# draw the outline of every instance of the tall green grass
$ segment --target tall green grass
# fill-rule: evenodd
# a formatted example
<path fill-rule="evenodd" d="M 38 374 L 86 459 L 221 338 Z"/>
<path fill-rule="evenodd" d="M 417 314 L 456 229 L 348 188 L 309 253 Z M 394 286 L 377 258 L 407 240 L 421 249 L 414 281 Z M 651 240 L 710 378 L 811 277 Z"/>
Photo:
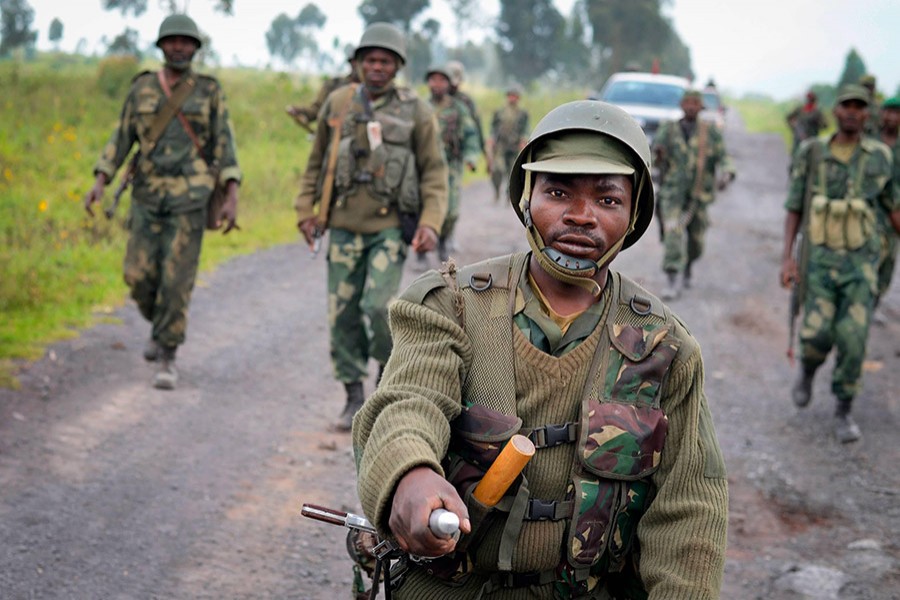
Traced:
<path fill-rule="evenodd" d="M 792 134 L 786 122 L 786 116 L 794 106 L 789 102 L 777 103 L 773 100 L 767 98 L 751 96 L 729 101 L 730 105 L 737 109 L 743 120 L 747 131 L 754 133 L 776 133 L 783 138 L 786 148 L 790 149 L 792 145 Z"/>

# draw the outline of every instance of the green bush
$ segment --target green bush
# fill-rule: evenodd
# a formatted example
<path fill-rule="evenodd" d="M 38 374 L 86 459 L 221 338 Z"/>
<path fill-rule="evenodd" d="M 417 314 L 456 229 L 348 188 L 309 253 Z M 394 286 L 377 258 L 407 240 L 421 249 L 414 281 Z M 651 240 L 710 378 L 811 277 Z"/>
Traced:
<path fill-rule="evenodd" d="M 130 86 L 131 81 L 138 71 L 139 59 L 130 55 L 115 55 L 103 59 L 98 66 L 96 84 L 98 89 L 110 98 L 120 98 L 126 93 Z"/>

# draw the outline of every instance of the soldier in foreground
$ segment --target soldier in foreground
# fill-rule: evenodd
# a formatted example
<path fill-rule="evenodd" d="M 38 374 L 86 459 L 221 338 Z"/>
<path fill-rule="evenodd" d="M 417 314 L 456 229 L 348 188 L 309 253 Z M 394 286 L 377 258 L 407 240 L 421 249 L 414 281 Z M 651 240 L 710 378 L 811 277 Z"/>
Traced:
<path fill-rule="evenodd" d="M 444 66 L 436 66 L 429 69 L 426 74 L 426 81 L 431 94 L 430 101 L 438 120 L 444 154 L 448 167 L 448 207 L 442 230 L 439 237 L 437 249 L 440 260 L 445 262 L 449 257 L 449 248 L 456 223 L 459 217 L 461 188 L 464 166 L 471 171 L 475 171 L 477 158 L 480 151 L 478 144 L 478 135 L 468 107 L 460 100 L 451 94 L 450 71 Z M 426 254 L 421 253 L 417 255 L 422 263 Z"/>
<path fill-rule="evenodd" d="M 895 231 L 900 231 L 900 201 L 893 192 L 891 151 L 883 143 L 864 135 L 869 99 L 865 89 L 857 85 L 846 85 L 839 91 L 834 110 L 838 131 L 829 138 L 807 140 L 801 145 L 795 158 L 787 201 L 781 273 L 783 287 L 800 286 L 803 318 L 799 336 L 801 370 L 792 391 L 793 404 L 803 409 L 811 402 L 814 376 L 832 349 L 837 348 L 831 388 L 837 401 L 833 425 L 836 438 L 843 443 L 859 440 L 861 433 L 850 414 L 854 398 L 860 392 L 863 360 L 877 289 L 877 271 L 881 248 L 881 238 L 876 223 L 876 213 L 882 209 L 888 216 Z M 802 235 L 798 260 L 794 253 L 797 236 Z"/>
<path fill-rule="evenodd" d="M 684 116 L 681 120 L 663 123 L 654 139 L 653 150 L 660 178 L 659 199 L 662 218 L 664 251 L 663 268 L 669 282 L 660 295 L 667 301 L 680 297 L 683 288 L 690 288 L 693 263 L 700 258 L 704 249 L 706 231 L 709 225 L 708 206 L 714 201 L 717 186 L 723 186 L 734 179 L 735 173 L 727 154 L 721 133 L 713 123 L 697 118 L 703 107 L 702 94 L 695 90 L 687 90 L 680 103 Z M 724 176 L 717 185 L 717 169 L 722 169 Z"/>
<path fill-rule="evenodd" d="M 502 184 L 507 177 L 515 157 L 527 141 L 529 114 L 519 106 L 522 90 L 519 85 L 513 84 L 508 87 L 506 94 L 506 105 L 495 112 L 492 118 L 490 136 L 486 145 L 486 149 L 488 160 L 488 170 L 490 171 L 495 195 L 495 201 L 499 201 Z"/>
<path fill-rule="evenodd" d="M 367 377 L 369 358 L 377 360 L 379 375 L 391 352 L 391 339 L 387 318 L 387 306 L 398 291 L 409 246 L 418 253 L 435 249 L 447 210 L 447 170 L 440 144 L 440 132 L 432 108 L 408 89 L 396 86 L 393 79 L 406 60 L 406 41 L 400 29 L 386 23 L 372 23 L 364 32 L 354 54 L 361 68 L 362 83 L 341 87 L 327 97 L 320 113 L 327 119 L 317 127 L 314 142 L 295 204 L 298 227 L 312 249 L 318 246 L 321 236 L 329 229 L 327 268 L 331 356 L 337 380 L 345 384 L 346 404 L 334 428 L 349 432 L 352 417 L 364 402 L 363 380 Z"/>
<path fill-rule="evenodd" d="M 524 227 L 531 251 L 425 274 L 408 288 L 390 310 L 395 345 L 381 384 L 354 419 L 353 438 L 361 503 L 371 522 L 408 552 L 425 557 L 446 556 L 427 564 L 400 561 L 407 572 L 394 597 L 415 599 L 628 598 L 711 600 L 719 597 L 726 548 L 727 480 L 704 390 L 700 348 L 681 323 L 660 300 L 609 266 L 620 250 L 631 246 L 645 233 L 654 212 L 649 147 L 641 127 L 621 109 L 595 100 L 562 104 L 543 118 L 514 162 L 509 178 L 509 200 Z M 491 510 L 471 496 L 473 488 L 514 433 L 529 436 L 538 450 L 506 496 Z M 430 512 L 441 507 L 459 516 L 463 535 L 458 541 L 436 537 L 427 526 Z"/>
<path fill-rule="evenodd" d="M 347 61 L 350 67 L 350 72 L 344 76 L 328 78 L 322 85 L 314 101 L 307 106 L 297 105 L 288 105 L 285 110 L 288 115 L 292 117 L 297 124 L 312 133 L 311 125 L 317 120 L 319 111 L 330 93 L 342 86 L 360 82 L 358 74 L 358 67 L 354 52 L 348 56 Z"/>
<path fill-rule="evenodd" d="M 238 188 L 241 177 L 236 158 L 235 145 L 223 91 L 216 79 L 193 72 L 191 62 L 202 43 L 197 25 L 186 15 L 171 15 L 162 22 L 156 44 L 162 51 L 166 62 L 160 72 L 142 72 L 133 81 L 122 110 L 120 120 L 95 167 L 95 183 L 84 199 L 85 209 L 93 216 L 91 205 L 101 200 L 104 190 L 135 144 L 139 145 L 127 177 L 133 178 L 132 201 L 128 220 L 130 233 L 124 265 L 124 278 L 143 317 L 152 324 L 151 336 L 143 353 L 145 360 L 159 362 L 152 384 L 159 389 L 175 389 L 179 375 L 175 367 L 176 350 L 185 340 L 188 307 L 197 271 L 204 230 L 211 219 L 213 229 L 224 223 L 224 234 L 236 228 Z M 225 186 L 225 204 L 208 206 L 216 185 Z M 210 209 L 219 214 L 208 215 Z"/>

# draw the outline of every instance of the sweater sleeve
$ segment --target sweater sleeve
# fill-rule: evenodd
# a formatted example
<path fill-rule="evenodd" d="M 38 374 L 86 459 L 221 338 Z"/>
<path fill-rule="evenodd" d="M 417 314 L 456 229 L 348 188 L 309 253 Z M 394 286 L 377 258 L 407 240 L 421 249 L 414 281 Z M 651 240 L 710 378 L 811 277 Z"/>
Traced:
<path fill-rule="evenodd" d="M 366 402 L 355 418 L 353 429 L 353 445 L 358 474 L 358 493 L 365 514 L 382 533 L 390 532 L 387 525 L 394 491 L 400 479 L 412 468 L 425 464 L 444 476 L 440 462 L 447 450 L 450 434 L 449 422 L 461 412 L 461 391 L 464 374 L 471 361 L 472 351 L 464 332 L 455 320 L 427 306 L 401 299 L 390 305 L 390 320 L 394 345 L 378 389 Z"/>
<path fill-rule="evenodd" d="M 725 560 L 728 500 L 727 482 L 724 464 L 704 392 L 704 373 L 699 347 L 689 336 L 690 343 L 685 357 L 680 354 L 673 366 L 663 398 L 663 405 L 669 418 L 668 434 L 659 469 L 654 476 L 657 494 L 638 526 L 637 532 L 641 551 L 639 569 L 650 600 L 711 600 L 719 598 Z"/>

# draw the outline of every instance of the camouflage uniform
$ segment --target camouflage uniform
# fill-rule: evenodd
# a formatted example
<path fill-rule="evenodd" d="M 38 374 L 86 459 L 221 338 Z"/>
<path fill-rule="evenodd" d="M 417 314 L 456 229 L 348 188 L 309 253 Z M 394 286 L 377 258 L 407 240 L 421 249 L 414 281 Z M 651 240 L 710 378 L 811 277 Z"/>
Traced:
<path fill-rule="evenodd" d="M 465 104 L 468 109 L 476 130 L 478 142 L 478 146 L 481 153 L 485 155 L 485 142 L 482 123 L 477 107 L 474 101 L 470 96 L 455 87 L 450 94 Z"/>
<path fill-rule="evenodd" d="M 196 85 L 181 108 L 204 150 L 204 156 L 199 156 L 194 144 L 177 118 L 172 118 L 152 149 L 147 148 L 145 139 L 158 113 L 167 102 L 155 72 L 144 72 L 135 78 L 124 104 L 118 125 L 94 168 L 95 173 L 103 173 L 110 182 L 135 143 L 139 144 L 142 155 L 134 178 L 129 226 L 130 235 L 124 265 L 124 278 L 143 316 L 152 323 L 152 338 L 162 346 L 172 348 L 184 343 L 189 300 L 194 283 L 206 220 L 206 206 L 215 184 L 205 160 L 211 156 L 221 169 L 218 176 L 220 182 L 240 181 L 241 175 L 236 158 L 234 139 L 223 92 L 216 79 L 187 70 L 181 77 L 194 77 Z"/>
<path fill-rule="evenodd" d="M 878 280 L 876 298 L 876 306 L 890 287 L 895 268 L 898 242 L 898 235 L 890 220 L 890 211 L 882 205 L 878 206 L 877 215 L 879 228 L 882 235 L 882 246 L 877 273 Z M 893 156 L 893 180 L 895 188 L 895 195 L 900 197 L 900 192 L 896 191 L 900 188 L 900 139 L 898 139 L 891 148 Z"/>
<path fill-rule="evenodd" d="M 866 343 L 877 287 L 877 272 L 882 240 L 874 228 L 860 247 L 855 249 L 833 249 L 824 243 L 817 243 L 811 235 L 809 257 L 806 267 L 804 314 L 800 331 L 801 361 L 805 372 L 814 372 L 825 360 L 833 347 L 837 348 L 835 368 L 832 377 L 832 390 L 839 402 L 848 406 L 859 391 Z M 825 176 L 824 192 L 818 171 L 812 178 L 815 194 L 831 199 L 862 198 L 872 213 L 883 209 L 889 213 L 899 208 L 891 188 L 892 162 L 889 149 L 882 143 L 864 136 L 846 165 L 832 154 L 827 140 L 815 139 L 804 142 L 799 148 L 792 171 L 789 192 L 785 207 L 788 211 L 802 214 L 806 195 L 808 168 L 819 170 L 824 166 Z M 816 165 L 810 165 L 814 145 L 818 145 L 819 160 Z M 818 210 L 826 210 L 812 205 L 810 218 Z"/>
<path fill-rule="evenodd" d="M 787 115 L 786 119 L 791 129 L 793 136 L 793 142 L 791 152 L 792 156 L 795 153 L 801 142 L 807 139 L 817 137 L 821 131 L 827 127 L 827 121 L 821 110 L 816 104 L 808 108 L 804 106 L 799 106 L 793 110 Z"/>
<path fill-rule="evenodd" d="M 493 164 L 492 175 L 492 181 L 497 197 L 503 181 L 507 176 L 523 143 L 527 138 L 529 127 L 529 116 L 526 110 L 519 107 L 513 107 L 508 104 L 494 112 L 491 125 L 492 155 Z"/>
<path fill-rule="evenodd" d="M 460 192 L 464 164 L 474 164 L 477 160 L 479 152 L 477 131 L 467 106 L 452 95 L 446 95 L 436 103 L 431 101 L 439 123 L 445 158 L 448 166 L 448 210 L 440 236 L 443 241 L 452 236 L 459 214 Z"/>
<path fill-rule="evenodd" d="M 654 139 L 653 148 L 655 156 L 662 152 L 664 158 L 657 162 L 661 181 L 657 198 L 664 228 L 664 249 L 663 270 L 670 274 L 683 272 L 689 277 L 691 264 L 703 254 L 705 232 L 709 225 L 707 206 L 715 200 L 717 168 L 733 174 L 733 168 L 727 155 L 721 133 L 714 124 L 698 119 L 691 128 L 684 119 L 663 124 Z M 706 151 L 699 197 L 694 197 L 695 182 L 699 149 L 699 127 L 707 127 Z"/>
<path fill-rule="evenodd" d="M 441 148 L 438 125 L 430 106 L 411 91 L 391 84 L 386 93 L 370 103 L 364 98 L 362 86 L 340 88 L 328 96 L 320 113 L 327 118 L 317 128 L 308 164 L 295 205 L 299 222 L 313 218 L 320 195 L 332 134 L 330 122 L 349 104 L 342 126 L 329 225 L 328 276 L 331 355 L 336 378 L 346 384 L 361 382 L 367 375 L 369 357 L 384 365 L 390 353 L 391 342 L 387 320 L 387 303 L 397 293 L 408 245 L 401 239 L 401 202 L 420 201 L 419 224 L 440 233 L 446 212 L 447 172 Z M 387 156 L 370 150 L 366 130 L 367 122 L 380 121 Z"/>
<path fill-rule="evenodd" d="M 332 92 L 340 87 L 356 82 L 357 80 L 353 74 L 349 74 L 341 77 L 332 77 L 324 81 L 315 99 L 310 105 L 306 106 L 294 105 L 290 107 L 291 115 L 298 124 L 307 124 L 315 122 L 318 118 L 319 112 L 326 99 Z"/>

